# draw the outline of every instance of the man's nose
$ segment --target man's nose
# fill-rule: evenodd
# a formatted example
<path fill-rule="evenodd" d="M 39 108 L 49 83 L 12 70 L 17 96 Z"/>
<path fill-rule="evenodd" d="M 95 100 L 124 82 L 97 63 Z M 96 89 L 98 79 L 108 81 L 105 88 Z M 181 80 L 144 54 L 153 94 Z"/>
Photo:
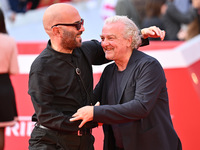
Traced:
<path fill-rule="evenodd" d="M 83 25 L 81 25 L 81 29 L 80 27 L 79 31 L 83 31 L 81 32 L 85 31 L 85 29 Z"/>

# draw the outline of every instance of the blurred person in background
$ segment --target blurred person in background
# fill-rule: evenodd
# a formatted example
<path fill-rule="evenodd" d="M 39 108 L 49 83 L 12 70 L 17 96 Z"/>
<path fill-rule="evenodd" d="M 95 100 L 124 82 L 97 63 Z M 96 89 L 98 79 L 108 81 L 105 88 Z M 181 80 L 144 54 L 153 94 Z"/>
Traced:
<path fill-rule="evenodd" d="M 0 6 L 2 10 L 5 15 L 5 17 L 9 19 L 9 21 L 14 22 L 16 19 L 16 15 L 19 13 L 25 13 L 29 10 L 32 10 L 37 8 L 39 4 L 40 0 L 0 0 Z"/>
<path fill-rule="evenodd" d="M 185 28 L 180 30 L 178 34 L 178 38 L 181 40 L 189 40 L 196 36 L 200 34 L 200 0 L 192 0 L 192 5 L 196 10 L 198 15 L 195 18 L 192 22 L 187 25 L 186 26 Z"/>
<path fill-rule="evenodd" d="M 38 7 L 41 0 L 27 0 L 27 5 L 26 3 L 27 7 L 26 5 L 27 9 L 28 10 L 32 10 L 37 8 Z"/>
<path fill-rule="evenodd" d="M 182 13 L 186 13 L 190 8 L 191 4 L 191 0 L 174 0 L 173 2 L 178 10 Z"/>
<path fill-rule="evenodd" d="M 17 13 L 25 13 L 27 10 L 27 1 L 29 0 L 8 0 L 9 2 L 9 6 L 10 4 L 11 9 Z"/>
<path fill-rule="evenodd" d="M 148 0 L 146 3 L 146 8 L 145 6 L 146 14 L 146 15 L 142 22 L 142 28 L 145 28 L 151 26 L 156 26 L 160 28 L 161 30 L 165 30 L 164 27 L 164 26 L 163 22 L 161 18 L 163 10 L 164 8 L 165 10 L 165 6 L 166 0 Z M 158 38 L 148 38 L 151 40 L 161 40 Z"/>
<path fill-rule="evenodd" d="M 115 7 L 116 15 L 120 15 L 129 16 L 127 17 L 134 21 L 139 28 L 141 28 L 141 25 L 143 20 L 145 16 L 145 5 L 147 1 L 148 0 L 118 0 L 116 4 L 116 9 Z"/>
<path fill-rule="evenodd" d="M 141 27 L 140 21 L 140 17 L 138 13 L 138 11 L 135 7 L 132 0 L 118 0 L 115 8 L 116 15 L 125 16 L 126 16 L 130 19 L 134 21 L 135 24 L 139 27 Z"/>
<path fill-rule="evenodd" d="M 14 22 L 16 18 L 16 12 L 15 11 L 11 9 L 10 2 L 7 0 L 0 0 L 0 7 L 2 10 L 5 16 L 5 18 L 7 18 L 12 22 Z"/>
<path fill-rule="evenodd" d="M 200 34 L 200 0 L 192 0 L 192 5 L 196 10 L 198 15 L 189 25 L 188 23 L 187 33 L 185 39 L 185 40 L 189 40 L 194 37 Z"/>
<path fill-rule="evenodd" d="M 10 79 L 10 75 L 13 75 L 19 73 L 19 70 L 17 58 L 17 46 L 15 40 L 7 34 L 5 23 L 4 20 L 4 16 L 2 11 L 0 8 L 0 43 L 1 41 L 0 48 L 0 150 L 4 150 L 4 137 L 5 127 L 15 125 L 18 116 L 16 107 L 15 96 L 14 90 Z"/>
<path fill-rule="evenodd" d="M 40 2 L 40 0 L 8 0 L 10 5 L 11 9 L 17 13 L 25 13 L 29 10 L 32 10 L 37 8 Z"/>
<path fill-rule="evenodd" d="M 166 6 L 165 11 L 163 13 L 162 18 L 164 25 L 165 30 L 166 32 L 166 36 L 165 40 L 179 40 L 178 35 L 179 31 L 180 31 L 182 23 L 183 24 L 188 24 L 192 22 L 197 16 L 198 15 L 196 9 L 194 7 L 190 7 L 187 12 L 183 13 L 177 9 L 177 8 L 173 0 L 168 0 L 168 1 L 165 6 Z"/>
<path fill-rule="evenodd" d="M 115 9 L 116 5 L 118 0 L 102 0 L 101 5 L 100 14 L 103 20 L 104 20 L 109 17 L 112 16 L 114 16 L 116 14 Z"/>
<path fill-rule="evenodd" d="M 145 9 L 146 2 L 149 0 L 131 0 L 139 15 L 139 24 L 140 26 L 137 27 L 141 28 L 141 25 L 142 22 L 145 17 L 145 12 L 146 14 Z"/>

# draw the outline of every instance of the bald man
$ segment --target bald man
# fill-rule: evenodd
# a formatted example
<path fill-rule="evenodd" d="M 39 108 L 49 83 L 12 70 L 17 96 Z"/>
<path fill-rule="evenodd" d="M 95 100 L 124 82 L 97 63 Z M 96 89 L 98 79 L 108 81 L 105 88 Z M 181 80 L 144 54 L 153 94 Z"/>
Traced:
<path fill-rule="evenodd" d="M 83 25 L 84 21 L 80 16 L 77 10 L 71 5 L 63 3 L 57 3 L 48 7 L 45 12 L 43 18 L 43 26 L 50 39 L 47 44 L 47 46 L 40 55 L 36 58 L 32 64 L 29 76 L 29 90 L 28 92 L 31 98 L 35 111 L 34 115 L 32 116 L 32 120 L 36 122 L 29 141 L 29 150 L 93 150 L 94 138 L 91 133 L 93 128 L 97 126 L 97 123 L 89 122 L 80 129 L 79 128 L 80 121 L 70 122 L 69 120 L 78 109 L 86 105 L 93 105 L 92 99 L 93 89 L 93 78 L 92 65 L 99 65 L 108 62 L 105 58 L 101 43 L 95 40 L 87 41 L 82 43 L 81 35 L 85 29 Z M 147 36 L 164 38 L 165 33 L 156 27 L 152 27 L 141 30 L 141 31 L 145 39 Z"/>

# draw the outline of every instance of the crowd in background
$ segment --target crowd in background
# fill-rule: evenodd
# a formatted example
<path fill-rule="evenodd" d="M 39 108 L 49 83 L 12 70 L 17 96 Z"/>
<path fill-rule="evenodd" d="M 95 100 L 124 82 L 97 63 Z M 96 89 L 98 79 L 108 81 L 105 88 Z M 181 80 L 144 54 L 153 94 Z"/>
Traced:
<path fill-rule="evenodd" d="M 114 14 L 121 15 L 126 15 L 131 19 L 141 28 L 148 27 L 153 25 L 157 26 L 166 31 L 166 36 L 165 40 L 188 40 L 192 38 L 200 33 L 200 0 L 110 0 L 104 0 L 103 3 L 104 3 L 103 12 L 105 12 L 103 18 L 107 17 Z M 113 10 L 113 14 L 111 13 L 107 13 L 108 10 Z M 153 40 L 158 40 L 156 39 L 150 39 Z"/>
<path fill-rule="evenodd" d="M 24 13 L 30 10 L 49 5 L 53 3 L 64 2 L 72 2 L 76 3 L 79 2 L 94 1 L 98 2 L 101 1 L 101 15 L 103 19 L 107 18 L 108 16 L 112 16 L 116 14 L 119 15 L 126 15 L 135 22 L 138 26 L 140 28 L 148 27 L 154 25 L 166 31 L 166 36 L 165 40 L 188 40 L 192 38 L 200 33 L 200 0 L 0 0 L 0 5 L 4 12 L 5 16 L 9 18 L 11 21 L 15 21 L 15 17 L 17 13 Z M 158 40 L 156 39 L 149 39 L 152 40 Z"/>

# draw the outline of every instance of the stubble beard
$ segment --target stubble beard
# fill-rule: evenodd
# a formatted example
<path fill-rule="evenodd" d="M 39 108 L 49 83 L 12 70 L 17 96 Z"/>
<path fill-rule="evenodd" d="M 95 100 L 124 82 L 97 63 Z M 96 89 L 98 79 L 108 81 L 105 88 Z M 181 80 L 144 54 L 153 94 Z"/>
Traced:
<path fill-rule="evenodd" d="M 63 38 L 61 42 L 61 46 L 65 49 L 72 50 L 76 48 L 81 47 L 82 41 L 82 39 L 80 38 L 76 39 L 77 37 L 78 36 L 71 32 L 66 32 L 68 31 L 64 32 L 64 34 Z"/>

